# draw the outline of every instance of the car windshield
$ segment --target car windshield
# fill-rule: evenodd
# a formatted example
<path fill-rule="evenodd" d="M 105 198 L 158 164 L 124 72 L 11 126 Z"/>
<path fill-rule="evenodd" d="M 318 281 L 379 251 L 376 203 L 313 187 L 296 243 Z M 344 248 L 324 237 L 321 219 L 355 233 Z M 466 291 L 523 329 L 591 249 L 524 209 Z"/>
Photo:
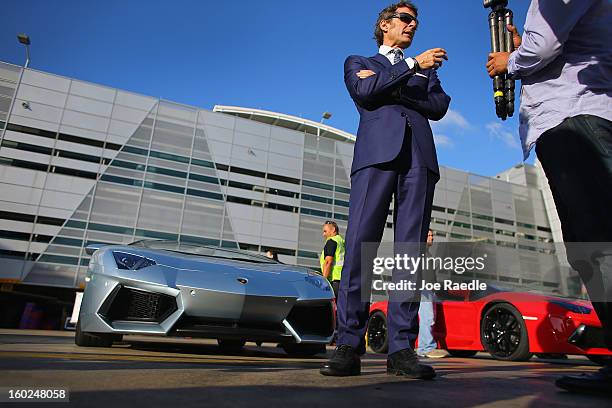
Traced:
<path fill-rule="evenodd" d="M 141 247 L 151 249 L 164 250 L 186 254 L 200 256 L 239 260 L 251 262 L 277 264 L 279 262 L 261 255 L 259 255 L 236 249 L 231 249 L 205 245 L 192 244 L 169 240 L 140 240 L 130 244 L 130 246 Z"/>

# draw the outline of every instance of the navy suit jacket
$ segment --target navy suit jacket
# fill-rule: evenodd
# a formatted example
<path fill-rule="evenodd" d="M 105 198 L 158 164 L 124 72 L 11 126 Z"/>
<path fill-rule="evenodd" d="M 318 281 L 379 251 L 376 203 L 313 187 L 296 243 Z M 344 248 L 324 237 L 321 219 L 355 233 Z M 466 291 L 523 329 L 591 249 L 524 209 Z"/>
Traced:
<path fill-rule="evenodd" d="M 350 56 L 346 59 L 344 67 L 344 81 L 360 115 L 360 121 L 355 144 L 351 174 L 361 169 L 377 164 L 389 162 L 397 157 L 402 146 L 407 125 L 411 127 L 413 139 L 419 151 L 423 164 L 433 172 L 439 175 L 439 171 L 435 146 L 431 129 L 428 120 L 439 120 L 446 114 L 451 98 L 443 91 L 435 70 L 431 69 L 420 71 L 425 77 L 412 74 L 406 63 L 402 62 L 392 65 L 386 57 L 379 53 L 372 57 Z M 358 79 L 356 72 L 367 69 L 373 71 L 377 74 L 365 79 Z"/>

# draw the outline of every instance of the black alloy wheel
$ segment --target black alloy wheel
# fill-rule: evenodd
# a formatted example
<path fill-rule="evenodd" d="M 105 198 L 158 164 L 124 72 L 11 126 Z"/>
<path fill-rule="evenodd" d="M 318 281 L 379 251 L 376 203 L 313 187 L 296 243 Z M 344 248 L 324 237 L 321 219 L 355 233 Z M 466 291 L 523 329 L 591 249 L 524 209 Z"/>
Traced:
<path fill-rule="evenodd" d="M 384 313 L 380 311 L 375 311 L 370 317 L 368 323 L 367 335 L 368 345 L 374 353 L 386 353 L 388 350 L 387 319 Z"/>
<path fill-rule="evenodd" d="M 523 319 L 517 309 L 511 305 L 506 303 L 500 303 L 493 305 L 487 309 L 481 322 L 481 341 L 484 348 L 495 358 L 499 360 L 512 361 L 524 361 L 529 359 L 532 355 L 529 351 L 528 333 Z"/>
<path fill-rule="evenodd" d="M 76 324 L 75 339 L 75 344 L 82 347 L 111 347 L 113 344 L 113 342 L 118 342 L 122 341 L 123 334 L 105 333 L 97 333 L 85 332 L 81 330 L 81 321 L 80 317 Z"/>

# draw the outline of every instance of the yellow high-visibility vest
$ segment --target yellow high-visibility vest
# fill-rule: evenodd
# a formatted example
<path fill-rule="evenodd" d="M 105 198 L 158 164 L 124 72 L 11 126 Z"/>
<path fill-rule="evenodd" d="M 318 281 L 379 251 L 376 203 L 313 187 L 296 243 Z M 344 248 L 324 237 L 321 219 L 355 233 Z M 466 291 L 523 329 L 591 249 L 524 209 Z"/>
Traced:
<path fill-rule="evenodd" d="M 341 280 L 341 274 L 344 262 L 345 252 L 345 241 L 341 235 L 338 234 L 328 238 L 326 241 L 330 239 L 334 240 L 337 244 L 336 249 L 334 256 L 334 260 L 332 264 L 332 270 L 330 274 L 327 279 L 331 282 L 337 280 Z M 324 248 L 320 256 L 320 263 L 322 272 L 325 263 L 325 259 Z"/>

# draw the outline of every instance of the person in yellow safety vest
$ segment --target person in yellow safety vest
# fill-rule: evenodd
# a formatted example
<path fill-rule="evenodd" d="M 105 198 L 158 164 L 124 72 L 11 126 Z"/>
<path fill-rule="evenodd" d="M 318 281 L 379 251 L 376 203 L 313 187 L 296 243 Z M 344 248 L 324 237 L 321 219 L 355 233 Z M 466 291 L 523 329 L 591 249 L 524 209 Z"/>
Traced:
<path fill-rule="evenodd" d="M 344 262 L 345 250 L 345 242 L 343 237 L 339 233 L 338 225 L 333 221 L 326 221 L 323 226 L 323 230 L 322 235 L 326 240 L 324 248 L 320 256 L 320 264 L 323 275 L 331 284 L 337 299 L 341 275 Z"/>

